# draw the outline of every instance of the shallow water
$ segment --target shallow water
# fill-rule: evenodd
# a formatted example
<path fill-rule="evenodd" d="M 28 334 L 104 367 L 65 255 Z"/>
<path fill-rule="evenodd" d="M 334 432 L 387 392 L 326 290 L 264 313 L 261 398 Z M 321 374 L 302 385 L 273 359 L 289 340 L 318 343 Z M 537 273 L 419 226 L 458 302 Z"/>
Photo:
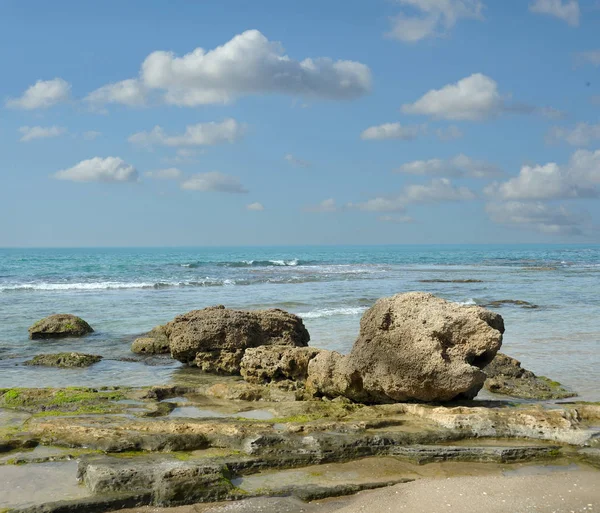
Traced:
<path fill-rule="evenodd" d="M 0 249 L 0 386 L 144 385 L 199 379 L 194 372 L 168 360 L 118 361 L 132 356 L 128 347 L 135 336 L 188 310 L 219 304 L 240 308 L 280 307 L 301 315 L 312 336 L 311 345 L 348 352 L 357 336 L 361 314 L 380 297 L 413 290 L 427 291 L 464 304 L 485 304 L 495 300 L 513 299 L 531 302 L 540 308 L 530 309 L 514 305 L 498 306 L 507 326 L 503 351 L 521 360 L 525 367 L 559 381 L 579 392 L 584 399 L 600 400 L 600 246 L 381 246 L 373 247 L 328 247 L 192 249 Z M 86 338 L 54 341 L 29 341 L 26 329 L 37 319 L 57 312 L 75 313 L 88 321 L 97 332 Z M 63 370 L 21 366 L 24 360 L 36 353 L 74 350 L 104 355 L 105 360 L 87 369 Z M 454 282 L 461 280 L 481 280 L 477 282 Z"/>

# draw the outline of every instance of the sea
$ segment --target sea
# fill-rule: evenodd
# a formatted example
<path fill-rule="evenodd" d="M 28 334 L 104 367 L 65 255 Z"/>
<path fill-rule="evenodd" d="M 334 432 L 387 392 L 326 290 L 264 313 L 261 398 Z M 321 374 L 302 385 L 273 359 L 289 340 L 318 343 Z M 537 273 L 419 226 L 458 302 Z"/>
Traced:
<path fill-rule="evenodd" d="M 600 245 L 401 245 L 393 246 L 304 246 L 280 247 L 0 249 L 0 387 L 101 386 L 140 386 L 196 380 L 200 372 L 167 358 L 140 358 L 129 351 L 135 337 L 183 312 L 218 304 L 241 309 L 281 308 L 301 316 L 311 336 L 311 345 L 347 353 L 357 337 L 361 315 L 379 298 L 409 291 L 425 291 L 465 305 L 488 305 L 504 317 L 506 328 L 502 351 L 520 360 L 525 368 L 559 381 L 586 400 L 600 401 Z M 96 331 L 83 339 L 29 341 L 27 328 L 41 318 L 54 313 L 71 313 L 83 317 Z M 103 355 L 103 361 L 87 369 L 59 369 L 24 366 L 24 362 L 35 354 L 74 351 Z M 509 300 L 527 304 L 494 303 Z"/>

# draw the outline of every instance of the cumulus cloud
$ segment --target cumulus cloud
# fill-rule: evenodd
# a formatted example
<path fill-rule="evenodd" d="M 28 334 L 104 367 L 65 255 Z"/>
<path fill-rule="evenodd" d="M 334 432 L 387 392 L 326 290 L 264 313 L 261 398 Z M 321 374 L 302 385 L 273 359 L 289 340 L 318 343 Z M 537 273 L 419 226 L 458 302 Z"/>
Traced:
<path fill-rule="evenodd" d="M 94 106 L 109 104 L 121 104 L 131 106 L 143 106 L 146 102 L 146 90 L 142 83 L 136 79 L 129 79 L 106 85 L 90 93 L 85 99 L 89 103 Z"/>
<path fill-rule="evenodd" d="M 244 193 L 249 191 L 240 183 L 238 178 L 216 171 L 204 173 L 198 173 L 190 177 L 181 183 L 181 188 L 185 190 L 189 190 L 205 192 Z"/>
<path fill-rule="evenodd" d="M 549 143 L 565 142 L 572 146 L 582 147 L 587 146 L 596 141 L 600 141 L 600 124 L 590 124 L 581 122 L 571 129 L 560 127 L 552 127 L 548 133 L 546 138 Z"/>
<path fill-rule="evenodd" d="M 230 118 L 218 123 L 214 122 L 200 123 L 186 127 L 185 133 L 178 135 L 167 135 L 163 128 L 159 126 L 155 126 L 151 131 L 147 131 L 136 133 L 130 136 L 128 142 L 144 146 L 162 145 L 171 147 L 186 146 L 210 146 L 225 143 L 232 143 L 242 138 L 245 134 L 247 130 L 246 124 L 237 122 L 236 120 Z"/>
<path fill-rule="evenodd" d="M 466 187 L 458 187 L 453 185 L 449 179 L 443 178 L 434 179 L 428 184 L 416 184 L 406 186 L 398 195 L 385 197 L 383 196 L 376 197 L 360 203 L 350 203 L 346 206 L 350 208 L 373 212 L 404 212 L 407 204 L 452 202 L 472 200 L 476 197 L 474 193 Z"/>
<path fill-rule="evenodd" d="M 394 171 L 398 173 L 417 175 L 431 175 L 459 177 L 485 178 L 487 177 L 501 175 L 502 171 L 498 166 L 481 160 L 474 159 L 463 154 L 460 154 L 449 159 L 440 159 L 420 160 L 414 161 L 404 164 Z"/>
<path fill-rule="evenodd" d="M 421 125 L 417 126 L 404 126 L 399 123 L 387 123 L 381 125 L 369 127 L 361 133 L 361 139 L 366 140 L 374 140 L 397 139 L 408 141 L 416 139 L 419 135 L 425 131 L 425 127 Z"/>
<path fill-rule="evenodd" d="M 309 58 L 299 61 L 287 56 L 281 43 L 269 41 L 259 30 L 248 30 L 213 50 L 198 48 L 182 56 L 177 56 L 172 52 L 156 51 L 147 56 L 141 66 L 139 77 L 103 87 L 89 95 L 101 102 L 127 103 L 143 103 L 148 92 L 157 91 L 167 104 L 190 107 L 209 104 L 226 104 L 246 95 L 260 95 L 270 93 L 321 99 L 340 100 L 356 98 L 369 92 L 371 88 L 371 72 L 367 66 L 359 62 L 326 58 Z"/>
<path fill-rule="evenodd" d="M 57 104 L 68 100 L 70 96 L 71 85 L 63 79 L 59 78 L 45 81 L 39 80 L 33 85 L 28 88 L 19 98 L 9 98 L 6 102 L 6 106 L 10 108 L 30 110 L 48 108 Z"/>
<path fill-rule="evenodd" d="M 436 134 L 439 140 L 446 142 L 456 140 L 461 138 L 465 135 L 457 125 L 451 125 L 445 128 L 441 128 L 436 130 Z"/>
<path fill-rule="evenodd" d="M 438 37 L 446 33 L 455 26 L 460 19 L 468 19 L 483 20 L 483 3 L 478 0 L 396 0 L 402 6 L 409 9 L 411 14 L 407 14 L 406 10 L 391 19 L 392 27 L 386 36 L 408 43 L 414 43 L 429 37 Z"/>
<path fill-rule="evenodd" d="M 66 133 L 67 129 L 63 127 L 53 126 L 48 127 L 34 126 L 32 127 L 28 126 L 23 126 L 19 128 L 19 132 L 23 135 L 20 139 L 21 142 L 28 142 L 36 139 L 51 138 L 58 137 Z"/>
<path fill-rule="evenodd" d="M 556 17 L 568 23 L 569 25 L 574 27 L 579 25 L 580 11 L 578 0 L 535 0 L 529 5 L 529 10 L 534 13 Z"/>
<path fill-rule="evenodd" d="M 255 203 L 248 204 L 246 207 L 247 210 L 252 211 L 263 211 L 266 209 L 265 208 L 262 204 L 258 202 L 253 202 Z"/>
<path fill-rule="evenodd" d="M 486 211 L 492 221 L 496 223 L 530 229 L 543 233 L 550 234 L 577 235 L 581 233 L 580 225 L 586 220 L 583 216 L 571 213 L 564 206 L 554 207 L 538 202 L 524 202 L 512 201 L 504 203 L 491 203 L 486 206 Z"/>
<path fill-rule="evenodd" d="M 316 205 L 310 205 L 304 209 L 309 212 L 319 213 L 334 212 L 338 209 L 335 201 L 332 197 L 323 201 Z"/>
<path fill-rule="evenodd" d="M 308 161 L 298 158 L 293 155 L 288 153 L 284 157 L 284 159 L 292 165 L 298 167 L 310 167 L 311 163 Z"/>
<path fill-rule="evenodd" d="M 507 109 L 504 100 L 498 91 L 497 83 L 489 77 L 480 73 L 476 73 L 453 84 L 449 84 L 438 90 L 432 89 L 417 101 L 411 104 L 402 105 L 402 111 L 409 114 L 425 115 L 440 119 L 477 121 L 492 117 Z"/>
<path fill-rule="evenodd" d="M 597 186 L 600 182 L 600 150 L 593 152 L 585 150 L 579 150 L 573 154 L 567 166 L 560 166 L 555 163 L 549 163 L 545 165 L 523 166 L 520 171 L 519 175 L 503 183 L 494 183 L 485 188 L 485 193 L 496 198 L 507 200 L 530 200 L 582 198 L 598 197 L 599 193 Z"/>
<path fill-rule="evenodd" d="M 138 173 L 134 166 L 128 164 L 120 158 L 116 157 L 109 157 L 105 158 L 95 157 L 94 158 L 82 161 L 70 168 L 58 171 L 54 176 L 56 179 L 73 181 L 78 182 L 132 182 L 138 180 Z"/>
<path fill-rule="evenodd" d="M 171 168 L 161 169 L 153 171 L 148 171 L 144 173 L 145 176 L 151 178 L 163 180 L 176 180 L 180 179 L 183 175 L 182 171 L 177 168 L 173 167 Z"/>

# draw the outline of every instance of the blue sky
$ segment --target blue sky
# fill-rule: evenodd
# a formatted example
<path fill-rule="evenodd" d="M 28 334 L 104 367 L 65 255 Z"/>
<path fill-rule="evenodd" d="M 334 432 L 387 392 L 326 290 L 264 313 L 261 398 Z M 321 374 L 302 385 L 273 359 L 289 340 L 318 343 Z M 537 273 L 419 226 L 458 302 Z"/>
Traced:
<path fill-rule="evenodd" d="M 0 246 L 107 246 L 425 243 L 600 242 L 600 134 L 600 3 L 595 0 L 340 0 L 291 2 L 108 0 L 101 2 L 4 1 L 0 5 L 0 178 Z"/>

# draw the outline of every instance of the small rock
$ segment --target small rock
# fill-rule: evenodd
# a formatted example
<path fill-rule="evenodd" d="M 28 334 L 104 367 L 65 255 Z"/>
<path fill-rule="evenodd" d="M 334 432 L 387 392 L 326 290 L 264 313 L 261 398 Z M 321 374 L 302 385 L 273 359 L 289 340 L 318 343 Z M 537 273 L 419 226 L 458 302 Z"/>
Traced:
<path fill-rule="evenodd" d="M 157 326 L 144 336 L 136 339 L 133 343 L 131 347 L 132 352 L 139 354 L 147 354 L 151 355 L 158 354 L 166 354 L 170 353 L 169 340 L 163 326 Z"/>
<path fill-rule="evenodd" d="M 24 365 L 33 366 L 44 366 L 66 368 L 77 368 L 88 367 L 102 360 L 102 356 L 71 352 L 73 353 L 42 354 L 37 355 L 32 359 L 24 362 Z"/>
<path fill-rule="evenodd" d="M 311 359 L 322 351 L 318 349 L 309 347 L 265 346 L 247 349 L 241 361 L 240 369 L 242 377 L 249 383 L 265 383 L 289 380 L 304 382 L 308 375 L 308 366 Z"/>
<path fill-rule="evenodd" d="M 94 331 L 88 323 L 79 317 L 69 314 L 56 314 L 45 318 L 37 322 L 28 329 L 30 339 L 42 339 L 72 337 L 81 337 Z"/>

